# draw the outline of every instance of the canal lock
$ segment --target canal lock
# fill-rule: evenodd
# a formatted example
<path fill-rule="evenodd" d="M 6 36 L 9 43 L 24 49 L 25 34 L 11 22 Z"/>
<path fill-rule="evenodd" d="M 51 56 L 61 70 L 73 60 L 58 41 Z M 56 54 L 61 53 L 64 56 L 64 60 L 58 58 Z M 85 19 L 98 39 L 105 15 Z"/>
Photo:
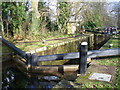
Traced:
<path fill-rule="evenodd" d="M 4 71 L 3 71 L 4 73 L 2 82 L 3 88 L 11 88 L 9 87 L 14 88 L 20 87 L 27 88 L 52 88 L 54 86 L 60 81 L 64 79 L 69 80 L 67 81 L 71 80 L 71 81 L 76 79 L 77 73 L 75 72 L 74 74 L 70 72 L 69 75 L 65 73 L 62 73 L 62 77 L 60 73 L 60 75 L 44 74 L 33 74 L 24 73 L 14 68 L 9 67 L 9 69 L 7 69 Z M 103 44 L 109 40 L 109 36 L 96 35 L 97 38 L 95 39 L 92 35 L 89 39 L 88 37 L 81 40 L 82 39 L 78 39 L 73 42 L 68 42 L 67 44 L 67 42 L 62 45 L 57 46 L 44 51 L 42 51 L 36 54 L 39 55 L 47 55 L 63 53 L 78 52 L 78 43 L 79 45 L 82 41 L 86 41 L 89 42 L 89 50 L 96 49 L 96 48 L 99 49 Z M 54 61 L 54 64 L 52 61 L 46 62 L 39 62 L 40 65 L 63 65 L 63 64 L 65 65 L 78 64 L 78 60 L 63 60 L 65 61 L 61 60 L 63 61 Z M 20 76 L 21 76 L 19 80 L 18 77 Z M 96 45 L 101 45 L 99 46 Z M 27 76 L 25 75 L 27 74 Z M 89 67 L 89 64 L 88 65 Z"/>

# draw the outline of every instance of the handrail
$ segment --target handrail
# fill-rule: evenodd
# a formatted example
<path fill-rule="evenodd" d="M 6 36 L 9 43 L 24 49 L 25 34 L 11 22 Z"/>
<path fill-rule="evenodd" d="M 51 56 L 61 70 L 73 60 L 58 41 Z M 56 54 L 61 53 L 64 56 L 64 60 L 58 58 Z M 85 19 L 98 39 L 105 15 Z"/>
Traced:
<path fill-rule="evenodd" d="M 38 61 L 49 61 L 60 60 L 71 59 L 75 59 L 79 58 L 79 52 L 73 52 L 71 53 L 57 54 L 52 55 L 38 56 Z M 87 56 L 87 58 L 94 58 L 98 57 L 111 56 L 115 56 L 120 55 L 120 48 L 115 48 L 113 49 L 108 49 L 98 50 L 94 50 L 88 51 Z"/>

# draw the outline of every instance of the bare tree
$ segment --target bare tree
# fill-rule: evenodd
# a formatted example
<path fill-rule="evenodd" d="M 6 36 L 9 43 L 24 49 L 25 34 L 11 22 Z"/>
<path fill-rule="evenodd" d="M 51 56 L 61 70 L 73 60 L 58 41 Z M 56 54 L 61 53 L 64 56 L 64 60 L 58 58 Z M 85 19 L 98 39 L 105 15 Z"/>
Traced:
<path fill-rule="evenodd" d="M 116 18 L 118 28 L 120 28 L 120 1 L 115 3 L 114 2 L 113 9 L 112 11 L 111 9 L 111 13 L 114 13 L 114 18 Z"/>
<path fill-rule="evenodd" d="M 39 31 L 39 21 L 40 13 L 38 11 L 38 4 L 39 0 L 33 1 L 35 0 L 32 0 L 31 9 L 32 7 L 32 22 L 31 29 L 35 34 L 38 29 Z M 37 33 L 38 33 L 38 32 L 37 31 Z"/>

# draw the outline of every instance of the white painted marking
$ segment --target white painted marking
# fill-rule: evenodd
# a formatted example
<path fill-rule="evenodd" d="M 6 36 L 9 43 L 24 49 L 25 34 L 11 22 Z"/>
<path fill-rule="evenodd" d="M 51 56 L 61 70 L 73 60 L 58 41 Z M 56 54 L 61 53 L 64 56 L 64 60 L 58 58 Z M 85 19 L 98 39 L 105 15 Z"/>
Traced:
<path fill-rule="evenodd" d="M 112 75 L 108 74 L 98 73 L 92 73 L 92 74 L 89 78 L 89 79 L 94 80 L 98 80 L 103 81 L 110 82 Z"/>
<path fill-rule="evenodd" d="M 81 45 L 88 45 L 88 43 L 86 42 L 82 42 Z"/>

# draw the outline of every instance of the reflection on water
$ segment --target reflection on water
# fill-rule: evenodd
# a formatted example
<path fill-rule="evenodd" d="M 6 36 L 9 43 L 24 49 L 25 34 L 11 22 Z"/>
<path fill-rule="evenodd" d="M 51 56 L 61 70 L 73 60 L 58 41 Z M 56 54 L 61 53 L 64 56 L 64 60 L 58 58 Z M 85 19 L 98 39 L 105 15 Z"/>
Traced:
<path fill-rule="evenodd" d="M 27 82 L 26 81 L 28 80 L 26 76 L 22 75 L 24 74 L 22 73 L 16 69 L 12 67 L 9 68 L 8 67 L 5 71 L 1 72 L 3 73 L 2 76 L 2 87 L 3 89 L 12 88 L 25 88 L 27 86 Z"/>
<path fill-rule="evenodd" d="M 54 80 L 59 80 L 59 77 L 55 76 L 45 76 L 42 78 L 49 81 Z"/>
<path fill-rule="evenodd" d="M 2 82 L 2 89 L 5 89 L 6 90 L 10 88 L 51 88 L 58 83 L 59 80 L 60 82 L 60 78 L 57 76 L 46 76 L 40 75 L 42 76 L 38 75 L 40 76 L 36 75 L 26 75 L 22 72 L 14 68 L 11 67 L 9 68 L 5 71 L 3 71 Z"/>

